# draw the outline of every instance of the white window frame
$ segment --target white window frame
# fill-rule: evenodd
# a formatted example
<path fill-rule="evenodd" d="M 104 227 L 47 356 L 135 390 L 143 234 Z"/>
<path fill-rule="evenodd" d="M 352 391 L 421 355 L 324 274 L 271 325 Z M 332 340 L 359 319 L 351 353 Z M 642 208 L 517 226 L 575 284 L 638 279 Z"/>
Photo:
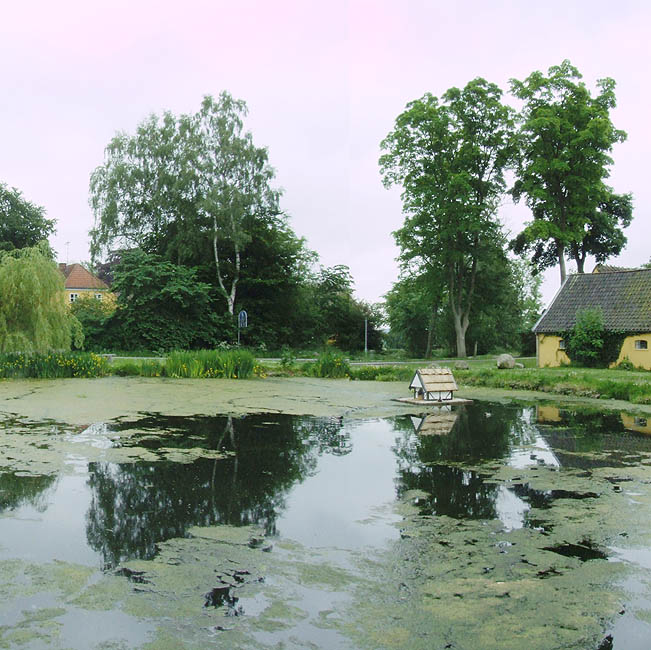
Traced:
<path fill-rule="evenodd" d="M 566 343 L 564 339 L 559 339 L 559 341 L 558 346 L 559 350 L 565 350 L 566 348 Z"/>
<path fill-rule="evenodd" d="M 79 294 L 77 293 L 72 293 L 71 291 L 70 296 L 70 303 L 73 303 L 78 300 L 79 296 Z"/>
<path fill-rule="evenodd" d="M 101 302 L 102 298 L 102 293 L 95 293 L 95 299 L 100 300 Z"/>
<path fill-rule="evenodd" d="M 635 350 L 648 350 L 648 341 L 644 339 L 639 339 L 635 340 Z"/>

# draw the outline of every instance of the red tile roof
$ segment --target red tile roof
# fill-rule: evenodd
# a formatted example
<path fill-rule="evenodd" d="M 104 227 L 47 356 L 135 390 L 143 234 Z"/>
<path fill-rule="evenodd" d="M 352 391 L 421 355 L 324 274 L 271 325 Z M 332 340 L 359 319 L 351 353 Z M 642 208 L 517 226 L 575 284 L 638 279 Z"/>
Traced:
<path fill-rule="evenodd" d="M 60 262 L 59 267 L 65 278 L 65 289 L 108 289 L 108 285 L 91 273 L 80 264 L 76 263 L 68 265 Z"/>

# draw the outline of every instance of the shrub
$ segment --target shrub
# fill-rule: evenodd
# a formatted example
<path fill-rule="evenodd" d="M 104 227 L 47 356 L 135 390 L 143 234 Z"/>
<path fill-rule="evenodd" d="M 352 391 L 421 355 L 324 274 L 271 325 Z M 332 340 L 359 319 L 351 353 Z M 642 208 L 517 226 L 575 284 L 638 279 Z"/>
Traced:
<path fill-rule="evenodd" d="M 351 368 L 349 372 L 351 380 L 364 380 L 387 381 L 408 381 L 413 377 L 414 369 L 409 367 L 393 366 L 388 366 L 366 366 Z"/>
<path fill-rule="evenodd" d="M 215 378 L 219 377 L 244 379 L 252 376 L 255 364 L 255 358 L 252 353 L 247 350 L 237 349 L 225 350 L 174 351 L 168 356 L 165 366 L 165 374 L 170 377 L 185 378 Z"/>
<path fill-rule="evenodd" d="M 327 350 L 318 355 L 316 361 L 307 363 L 302 367 L 305 374 L 309 376 L 324 378 L 341 378 L 350 377 L 351 369 L 348 362 L 339 351 Z"/>
<path fill-rule="evenodd" d="M 281 353 L 280 365 L 283 370 L 291 370 L 294 366 L 296 361 L 296 357 L 290 348 L 284 347 Z"/>
<path fill-rule="evenodd" d="M 10 353 L 0 354 L 0 378 L 37 378 L 41 379 L 58 378 L 84 377 L 88 378 L 105 376 L 109 371 L 108 361 L 104 358 L 92 353 L 82 352 L 48 352 L 46 353 Z"/>
<path fill-rule="evenodd" d="M 137 363 L 130 361 L 126 362 L 121 362 L 115 365 L 111 368 L 112 374 L 123 377 L 130 376 L 140 376 L 141 372 L 141 367 Z"/>
<path fill-rule="evenodd" d="M 600 309 L 587 309 L 577 312 L 576 323 L 570 331 L 563 335 L 566 342 L 566 353 L 573 363 L 589 367 L 607 367 L 617 359 L 625 335 L 618 332 L 606 331 L 604 326 L 603 315 Z"/>

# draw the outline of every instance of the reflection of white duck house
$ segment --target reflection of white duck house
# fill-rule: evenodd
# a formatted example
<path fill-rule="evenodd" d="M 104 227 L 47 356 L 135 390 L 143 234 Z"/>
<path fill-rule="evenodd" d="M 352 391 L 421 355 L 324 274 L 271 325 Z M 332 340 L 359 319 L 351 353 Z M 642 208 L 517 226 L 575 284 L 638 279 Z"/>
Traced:
<path fill-rule="evenodd" d="M 413 391 L 415 400 L 432 401 L 440 402 L 453 400 L 453 394 L 458 388 L 450 369 L 446 368 L 429 368 L 425 369 L 417 369 L 409 387 Z"/>
<path fill-rule="evenodd" d="M 434 435 L 439 436 L 448 434 L 452 431 L 458 415 L 450 410 L 442 410 L 437 413 L 424 416 L 410 416 L 415 433 L 422 435 Z M 451 407 L 441 407 L 441 409 L 451 409 Z"/>

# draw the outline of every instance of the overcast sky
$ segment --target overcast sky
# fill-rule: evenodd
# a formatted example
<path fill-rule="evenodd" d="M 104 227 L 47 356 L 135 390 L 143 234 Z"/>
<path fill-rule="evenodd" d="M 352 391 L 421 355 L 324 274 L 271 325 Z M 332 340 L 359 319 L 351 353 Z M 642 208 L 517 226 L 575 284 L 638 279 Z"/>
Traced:
<path fill-rule="evenodd" d="M 570 58 L 592 90 L 598 77 L 615 78 L 618 106 L 612 115 L 615 126 L 628 132 L 628 142 L 616 145 L 610 183 L 618 192 L 633 192 L 635 214 L 626 251 L 612 263 L 634 266 L 649 261 L 651 190 L 649 174 L 651 86 L 645 76 L 651 66 L 649 35 L 651 4 L 643 0 L 548 0 L 536 4 L 528 0 L 474 1 L 305 0 L 55 1 L 24 0 L 3 5 L 0 21 L 0 181 L 17 188 L 57 220 L 57 232 L 52 241 L 61 261 L 89 260 L 88 233 L 94 219 L 88 204 L 88 176 L 103 160 L 103 149 L 117 131 L 132 132 L 149 113 L 197 111 L 203 95 L 226 90 L 249 105 L 248 127 L 257 145 L 267 147 L 292 227 L 319 254 L 323 265 L 346 264 L 351 268 L 359 298 L 378 301 L 397 278 L 396 249 L 391 233 L 403 224 L 399 192 L 384 190 L 378 170 L 379 144 L 407 103 L 429 91 L 436 95 L 481 76 L 507 90 L 509 78 L 520 78 Z M 500 213 L 507 228 L 514 234 L 529 217 L 526 207 L 506 204 Z M 557 268 L 545 274 L 544 299 L 551 299 L 559 285 Z"/>

